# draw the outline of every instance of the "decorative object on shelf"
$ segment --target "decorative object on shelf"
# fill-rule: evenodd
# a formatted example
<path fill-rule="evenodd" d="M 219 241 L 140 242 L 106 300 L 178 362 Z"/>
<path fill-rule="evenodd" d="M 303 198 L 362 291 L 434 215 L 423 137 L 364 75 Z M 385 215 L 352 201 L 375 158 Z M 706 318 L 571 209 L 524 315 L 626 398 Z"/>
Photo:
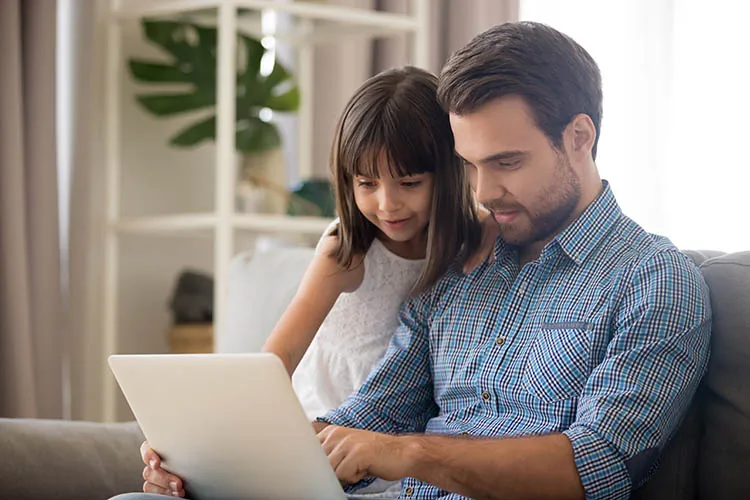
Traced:
<path fill-rule="evenodd" d="M 170 307 L 173 317 L 173 323 L 178 324 L 205 323 L 213 321 L 214 280 L 210 275 L 196 271 L 185 271 L 180 274 L 173 290 Z"/>
<path fill-rule="evenodd" d="M 190 354 L 209 353 L 213 352 L 214 335 L 213 334 L 213 325 L 209 323 L 191 324 L 175 325 L 170 328 L 168 336 L 170 351 L 173 354 Z"/>
<path fill-rule="evenodd" d="M 214 280 L 209 274 L 190 270 L 181 272 L 174 287 L 169 306 L 173 317 L 173 324 L 168 333 L 168 340 L 171 354 L 209 353 L 213 351 L 213 310 Z"/>
<path fill-rule="evenodd" d="M 259 40 L 238 32 L 237 82 L 236 93 L 236 150 L 242 157 L 238 186 L 238 195 L 243 209 L 258 212 L 283 213 L 286 207 L 286 167 L 281 149 L 281 139 L 278 128 L 269 118 L 273 111 L 292 112 L 299 108 L 299 90 L 290 73 L 277 59 L 270 69 L 263 59 L 270 56 Z M 169 117 L 193 111 L 216 109 L 217 83 L 216 79 L 218 28 L 181 20 L 163 20 L 143 19 L 141 25 L 144 37 L 163 51 L 171 59 L 167 62 L 132 58 L 128 61 L 130 73 L 137 81 L 148 84 L 170 86 L 168 91 L 138 94 L 136 99 L 143 108 L 157 117 Z M 172 136 L 168 144 L 177 147 L 191 147 L 216 138 L 216 116 L 215 111 Z M 181 90 L 174 91 L 174 85 L 187 86 Z"/>
<path fill-rule="evenodd" d="M 290 196 L 287 211 L 288 215 L 301 216 L 299 215 L 332 218 L 335 216 L 335 201 L 333 194 L 331 183 L 327 180 L 323 179 L 312 179 L 299 183 L 292 191 L 293 196 Z"/>

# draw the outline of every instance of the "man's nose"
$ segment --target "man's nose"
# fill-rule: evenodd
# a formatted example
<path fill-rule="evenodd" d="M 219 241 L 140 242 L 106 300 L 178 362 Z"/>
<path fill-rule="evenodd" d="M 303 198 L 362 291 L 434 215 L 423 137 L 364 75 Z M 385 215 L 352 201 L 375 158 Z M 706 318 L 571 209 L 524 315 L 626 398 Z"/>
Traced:
<path fill-rule="evenodd" d="M 491 175 L 489 175 L 480 168 L 476 172 L 474 182 L 474 187 L 476 199 L 482 204 L 484 204 L 502 198 L 507 192 L 506 188 L 495 178 Z"/>

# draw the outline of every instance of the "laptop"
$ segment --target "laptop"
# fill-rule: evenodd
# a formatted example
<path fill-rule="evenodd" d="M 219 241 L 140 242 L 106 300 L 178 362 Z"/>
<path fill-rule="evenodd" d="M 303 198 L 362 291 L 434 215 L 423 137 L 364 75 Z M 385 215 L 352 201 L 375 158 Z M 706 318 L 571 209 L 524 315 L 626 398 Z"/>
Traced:
<path fill-rule="evenodd" d="M 295 500 L 342 500 L 346 497 L 293 390 L 290 380 L 280 359 L 273 354 L 189 354 L 185 355 L 114 355 L 109 358 L 109 365 L 146 438 L 163 459 L 163 468 L 183 478 L 191 500 Z"/>

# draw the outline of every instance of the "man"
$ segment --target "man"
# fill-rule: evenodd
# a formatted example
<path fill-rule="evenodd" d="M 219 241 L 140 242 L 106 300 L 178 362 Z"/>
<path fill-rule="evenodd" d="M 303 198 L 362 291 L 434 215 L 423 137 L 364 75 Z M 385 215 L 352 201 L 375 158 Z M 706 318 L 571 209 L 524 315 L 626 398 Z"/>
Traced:
<path fill-rule="evenodd" d="M 498 239 L 489 238 L 488 258 L 468 273 L 453 268 L 433 289 L 407 302 L 401 312 L 401 324 L 383 361 L 360 390 L 315 423 L 322 445 L 340 479 L 356 486 L 374 477 L 403 480 L 402 497 L 419 499 L 498 498 L 627 498 L 655 469 L 659 455 L 680 422 L 708 364 L 711 315 L 706 286 L 694 265 L 665 239 L 650 235 L 621 213 L 609 185 L 600 179 L 595 162 L 602 111 L 600 71 L 588 53 L 571 39 L 549 27 L 533 23 L 509 23 L 488 30 L 453 55 L 441 73 L 439 95 L 451 118 L 456 150 L 470 172 L 478 200 L 493 213 Z M 153 470 L 146 469 L 146 490 L 183 495 L 180 480 L 158 469 L 158 459 Z M 146 462 L 156 456 L 145 450 Z"/>

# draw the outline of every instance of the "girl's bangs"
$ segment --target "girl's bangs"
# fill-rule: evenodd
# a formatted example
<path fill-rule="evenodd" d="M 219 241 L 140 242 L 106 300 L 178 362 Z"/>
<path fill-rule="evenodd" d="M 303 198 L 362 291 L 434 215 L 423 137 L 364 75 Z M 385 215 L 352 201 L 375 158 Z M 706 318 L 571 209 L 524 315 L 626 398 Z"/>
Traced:
<path fill-rule="evenodd" d="M 392 121 L 381 118 L 365 126 L 354 135 L 343 150 L 343 165 L 348 175 L 377 178 L 381 175 L 380 169 L 384 161 L 390 175 L 395 178 L 435 171 L 435 153 L 437 149 L 432 135 L 404 117 L 399 122 L 405 125 L 399 126 Z M 411 127 L 405 126 L 409 122 Z"/>

